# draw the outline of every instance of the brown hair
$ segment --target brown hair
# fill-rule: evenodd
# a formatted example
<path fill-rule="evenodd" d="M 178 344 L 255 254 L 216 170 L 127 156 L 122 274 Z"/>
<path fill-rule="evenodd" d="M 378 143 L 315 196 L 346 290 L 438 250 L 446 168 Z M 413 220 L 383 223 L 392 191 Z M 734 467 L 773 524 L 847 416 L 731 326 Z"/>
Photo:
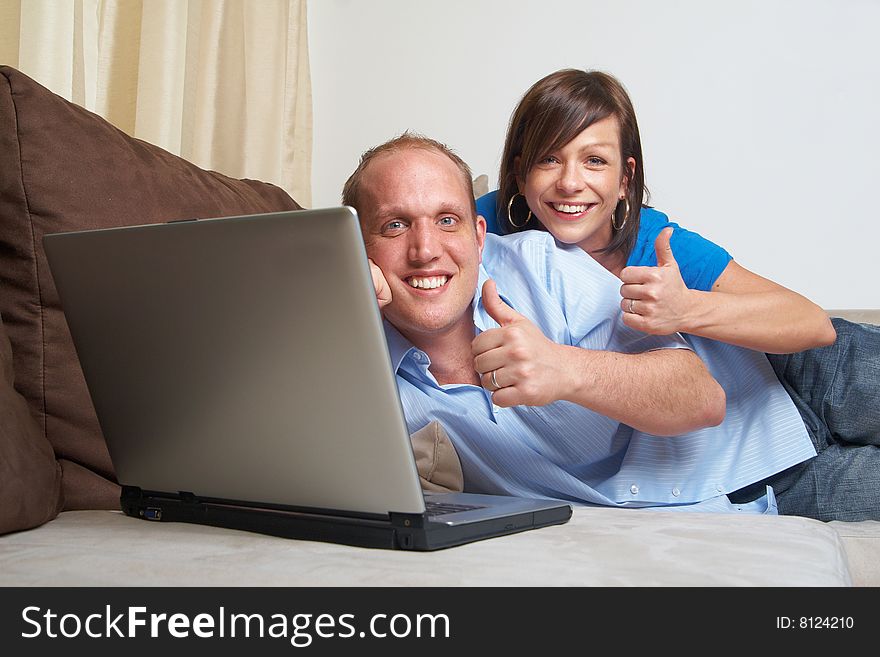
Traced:
<path fill-rule="evenodd" d="M 523 227 L 513 226 L 508 218 L 508 203 L 519 191 L 516 177 L 524 178 L 534 165 L 549 152 L 562 147 L 591 125 L 609 116 L 615 116 L 619 124 L 622 172 L 628 181 L 626 198 L 630 211 L 622 230 L 614 230 L 610 243 L 600 253 L 622 252 L 628 256 L 632 249 L 638 232 L 640 210 L 646 193 L 640 137 L 635 113 L 630 98 L 621 83 L 608 73 L 563 68 L 538 81 L 526 92 L 512 114 L 507 133 L 499 174 L 499 189 L 496 208 L 499 225 L 504 233 L 541 227 L 539 221 L 530 219 Z M 515 200 L 510 212 L 516 217 L 522 211 L 523 219 L 512 219 L 521 225 L 528 211 L 522 198 L 522 203 Z M 615 224 L 624 222 L 625 204 L 617 204 Z M 631 174 L 625 162 L 631 157 L 635 160 L 635 171 Z"/>
<path fill-rule="evenodd" d="M 363 153 L 356 169 L 350 176 L 344 185 L 342 193 L 342 203 L 357 209 L 359 201 L 361 179 L 366 168 L 377 156 L 386 153 L 398 152 L 405 149 L 417 149 L 432 150 L 446 156 L 454 163 L 461 173 L 466 188 L 469 192 L 472 219 L 476 219 L 476 210 L 473 189 L 473 182 L 471 169 L 452 149 L 440 142 L 417 133 L 406 131 L 400 135 Z"/>

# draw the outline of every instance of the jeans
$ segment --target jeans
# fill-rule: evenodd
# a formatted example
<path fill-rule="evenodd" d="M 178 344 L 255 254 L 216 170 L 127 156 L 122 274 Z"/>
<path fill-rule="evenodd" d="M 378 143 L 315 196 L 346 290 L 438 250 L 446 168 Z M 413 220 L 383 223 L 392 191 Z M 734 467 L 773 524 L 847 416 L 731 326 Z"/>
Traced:
<path fill-rule="evenodd" d="M 831 346 L 790 354 L 768 354 L 771 365 L 798 409 L 817 450 L 816 457 L 733 494 L 731 498 L 745 499 L 768 484 L 774 487 L 780 514 L 805 516 L 825 521 L 836 520 L 858 521 L 867 519 L 880 520 L 880 327 L 833 318 L 837 339 Z"/>

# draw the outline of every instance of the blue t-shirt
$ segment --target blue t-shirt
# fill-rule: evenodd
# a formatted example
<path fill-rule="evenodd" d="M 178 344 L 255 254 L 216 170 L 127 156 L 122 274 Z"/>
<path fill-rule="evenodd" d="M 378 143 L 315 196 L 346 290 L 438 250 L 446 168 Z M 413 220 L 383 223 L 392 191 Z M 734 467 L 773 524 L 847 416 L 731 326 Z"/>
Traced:
<path fill-rule="evenodd" d="M 654 248 L 654 241 L 664 227 L 670 226 L 674 228 L 670 242 L 674 256 L 679 266 L 683 280 L 688 288 L 708 291 L 733 258 L 725 249 L 695 233 L 682 228 L 668 219 L 667 215 L 649 207 L 643 207 L 640 214 L 640 227 L 636 242 L 627 262 L 627 266 L 656 266 L 656 254 Z M 496 212 L 497 190 L 482 196 L 476 201 L 477 212 L 485 218 L 489 232 L 503 235 Z"/>

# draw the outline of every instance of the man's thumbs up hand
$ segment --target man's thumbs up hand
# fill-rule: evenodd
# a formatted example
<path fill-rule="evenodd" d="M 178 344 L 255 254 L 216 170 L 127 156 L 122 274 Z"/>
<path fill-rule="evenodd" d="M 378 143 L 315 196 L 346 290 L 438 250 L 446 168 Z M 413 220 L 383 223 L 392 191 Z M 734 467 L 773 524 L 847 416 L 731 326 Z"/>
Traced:
<path fill-rule="evenodd" d="M 496 283 L 491 278 L 484 283 L 482 293 L 482 303 L 488 314 L 502 327 L 509 325 L 519 320 L 526 320 L 523 316 L 516 312 L 501 299 L 497 291 Z"/>
<path fill-rule="evenodd" d="M 560 399 L 569 372 L 564 371 L 566 363 L 562 347 L 550 341 L 530 320 L 514 310 L 500 298 L 494 281 L 489 280 L 484 283 L 482 294 L 482 304 L 486 311 L 501 327 L 482 332 L 472 341 L 474 368 L 480 375 L 481 385 L 492 393 L 493 403 L 498 406 L 507 407 L 518 405 L 541 406 Z"/>

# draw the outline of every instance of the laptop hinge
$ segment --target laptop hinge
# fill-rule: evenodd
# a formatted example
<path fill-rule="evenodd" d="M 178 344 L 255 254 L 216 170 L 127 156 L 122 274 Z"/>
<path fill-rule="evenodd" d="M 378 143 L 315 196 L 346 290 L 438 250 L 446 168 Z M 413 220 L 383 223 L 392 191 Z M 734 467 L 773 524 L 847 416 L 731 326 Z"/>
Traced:
<path fill-rule="evenodd" d="M 424 528 L 426 519 L 424 514 L 417 514 L 390 512 L 389 515 L 393 528 L 409 529 Z"/>
<path fill-rule="evenodd" d="M 393 530 L 394 542 L 397 547 L 403 549 L 412 549 L 424 543 L 423 532 L 426 522 L 426 514 L 418 514 L 389 512 L 389 516 Z"/>

